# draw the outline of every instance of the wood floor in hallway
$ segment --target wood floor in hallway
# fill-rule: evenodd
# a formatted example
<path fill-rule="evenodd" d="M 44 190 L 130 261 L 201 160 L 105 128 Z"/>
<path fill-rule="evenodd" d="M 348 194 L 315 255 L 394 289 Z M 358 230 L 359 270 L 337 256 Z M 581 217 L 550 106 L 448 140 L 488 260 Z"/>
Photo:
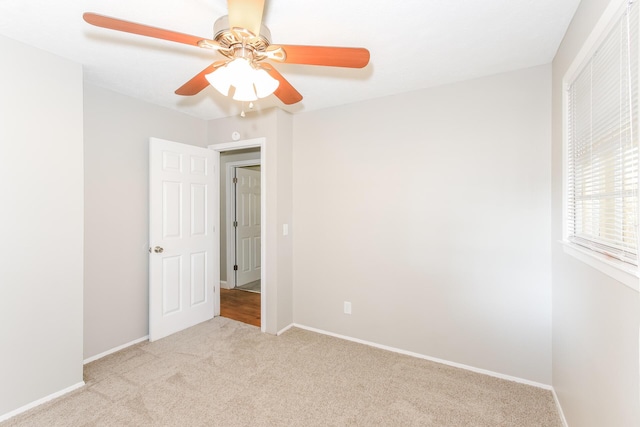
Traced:
<path fill-rule="evenodd" d="M 261 294 L 234 289 L 225 289 L 221 288 L 220 301 L 221 316 L 259 327 L 261 326 Z"/>

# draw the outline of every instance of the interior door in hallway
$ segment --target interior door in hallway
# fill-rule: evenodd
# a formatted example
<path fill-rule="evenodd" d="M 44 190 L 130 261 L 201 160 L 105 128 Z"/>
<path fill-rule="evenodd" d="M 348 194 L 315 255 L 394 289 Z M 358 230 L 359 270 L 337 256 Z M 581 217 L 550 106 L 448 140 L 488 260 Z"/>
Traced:
<path fill-rule="evenodd" d="M 236 276 L 236 287 L 255 281 L 260 279 L 261 245 L 260 213 L 261 205 L 260 187 L 261 171 L 248 168 L 235 167 L 236 177 L 235 193 L 236 207 L 236 263 L 237 267 Z"/>
<path fill-rule="evenodd" d="M 214 154 L 212 150 L 159 139 L 151 138 L 150 143 L 149 189 L 150 193 L 149 220 L 150 227 L 149 282 L 149 340 L 153 341 L 212 318 L 214 314 L 215 281 L 219 278 L 219 254 L 214 241 L 218 233 L 215 222 L 218 196 L 217 176 L 214 170 Z"/>

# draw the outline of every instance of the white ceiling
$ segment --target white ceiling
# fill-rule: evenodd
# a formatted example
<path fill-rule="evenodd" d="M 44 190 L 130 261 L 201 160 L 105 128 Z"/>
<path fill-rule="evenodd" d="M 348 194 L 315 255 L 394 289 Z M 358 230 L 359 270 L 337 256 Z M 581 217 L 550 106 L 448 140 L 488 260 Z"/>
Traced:
<path fill-rule="evenodd" d="M 367 47 L 371 53 L 371 63 L 364 69 L 349 69 L 281 64 L 275 66 L 304 97 L 303 102 L 287 107 L 273 96 L 260 101 L 256 108 L 280 107 L 291 112 L 308 111 L 410 91 L 551 62 L 580 0 L 315 0 L 267 0 L 263 21 L 271 31 L 272 43 L 360 47 Z M 85 81 L 136 98 L 205 119 L 226 117 L 239 114 L 240 104 L 224 97 L 209 87 L 193 98 L 174 95 L 176 89 L 215 60 L 220 59 L 219 54 L 195 47 L 94 27 L 82 21 L 82 13 L 88 11 L 212 39 L 214 20 L 227 13 L 226 0 L 111 0 L 0 0 L 0 34 L 83 64 Z"/>

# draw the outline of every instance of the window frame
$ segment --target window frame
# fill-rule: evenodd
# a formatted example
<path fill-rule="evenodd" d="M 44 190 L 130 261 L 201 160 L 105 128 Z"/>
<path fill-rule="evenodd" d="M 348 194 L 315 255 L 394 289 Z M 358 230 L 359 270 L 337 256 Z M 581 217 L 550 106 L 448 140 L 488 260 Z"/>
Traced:
<path fill-rule="evenodd" d="M 563 77 L 562 84 L 563 146 L 563 162 L 562 166 L 563 188 L 562 207 L 563 211 L 562 222 L 562 242 L 564 253 L 569 255 L 587 264 L 640 293 L 640 273 L 638 267 L 569 241 L 569 208 L 568 203 L 570 199 L 569 188 L 569 106 L 569 91 L 570 85 L 584 68 L 595 52 L 601 45 L 611 30 L 616 26 L 619 19 L 627 11 L 629 0 L 623 0 L 616 2 L 611 2 L 567 70 Z M 640 134 L 640 120 L 635 116 L 636 129 Z M 639 13 L 640 5 L 636 5 L 633 13 Z M 637 246 L 640 250 L 640 241 Z"/>

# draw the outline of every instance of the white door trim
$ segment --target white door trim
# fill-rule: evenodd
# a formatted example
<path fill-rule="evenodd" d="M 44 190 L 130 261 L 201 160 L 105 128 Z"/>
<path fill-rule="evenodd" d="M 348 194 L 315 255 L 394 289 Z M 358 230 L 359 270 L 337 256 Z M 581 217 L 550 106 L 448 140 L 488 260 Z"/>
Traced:
<path fill-rule="evenodd" d="M 254 159 L 250 160 L 245 160 L 226 163 L 226 225 L 227 247 L 227 287 L 230 289 L 235 286 L 235 279 L 233 273 L 233 260 L 235 257 L 235 239 L 230 239 L 230 235 L 235 235 L 235 231 L 233 227 L 233 213 L 232 208 L 235 201 L 232 194 L 234 189 L 232 181 L 234 169 L 238 167 L 261 165 L 261 159 Z M 261 174 L 261 180 L 263 177 Z"/>
<path fill-rule="evenodd" d="M 220 152 L 257 147 L 260 148 L 261 180 L 261 241 L 262 245 L 261 258 L 261 332 L 267 332 L 267 306 L 266 301 L 270 294 L 271 288 L 274 284 L 270 283 L 266 280 L 268 267 L 266 261 L 269 248 L 269 244 L 267 236 L 267 208 L 266 204 L 268 191 L 268 185 L 266 177 L 267 169 L 267 149 L 266 138 L 262 137 L 260 138 L 250 139 L 233 142 L 209 145 L 208 148 L 215 151 L 214 160 L 216 166 L 216 170 L 220 170 Z M 216 292 L 215 315 L 220 315 L 220 292 Z M 218 233 L 217 242 L 218 248 L 220 243 L 220 238 Z M 273 325 L 273 331 L 276 325 Z"/>

